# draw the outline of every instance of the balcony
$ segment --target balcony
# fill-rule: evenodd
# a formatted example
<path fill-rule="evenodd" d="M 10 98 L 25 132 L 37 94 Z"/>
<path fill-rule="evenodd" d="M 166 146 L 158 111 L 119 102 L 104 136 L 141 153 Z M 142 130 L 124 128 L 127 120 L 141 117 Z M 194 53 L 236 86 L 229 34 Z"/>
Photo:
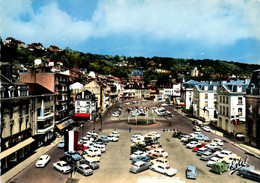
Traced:
<path fill-rule="evenodd" d="M 45 121 L 45 120 L 54 116 L 54 113 L 50 113 L 50 114 L 42 116 L 37 116 L 37 120 L 40 121 Z"/>
<path fill-rule="evenodd" d="M 54 128 L 54 124 L 51 124 L 53 125 L 46 127 L 48 128 L 41 129 L 37 129 L 37 133 L 43 134 L 53 129 Z"/>

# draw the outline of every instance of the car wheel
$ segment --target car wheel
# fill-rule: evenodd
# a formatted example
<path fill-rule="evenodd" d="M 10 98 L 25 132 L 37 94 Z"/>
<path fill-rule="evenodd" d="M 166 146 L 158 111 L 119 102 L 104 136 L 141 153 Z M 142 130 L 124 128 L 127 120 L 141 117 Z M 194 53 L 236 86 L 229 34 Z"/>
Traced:
<path fill-rule="evenodd" d="M 63 175 L 65 172 L 63 169 L 62 171 Z"/>
<path fill-rule="evenodd" d="M 163 174 L 167 176 L 167 173 L 165 173 Z"/>
<path fill-rule="evenodd" d="M 153 171 L 156 171 L 154 170 L 156 169 L 152 168 Z"/>
<path fill-rule="evenodd" d="M 220 176 L 222 174 L 221 170 L 220 172 Z"/>
<path fill-rule="evenodd" d="M 240 176 L 243 178 L 244 176 L 241 174 Z"/>

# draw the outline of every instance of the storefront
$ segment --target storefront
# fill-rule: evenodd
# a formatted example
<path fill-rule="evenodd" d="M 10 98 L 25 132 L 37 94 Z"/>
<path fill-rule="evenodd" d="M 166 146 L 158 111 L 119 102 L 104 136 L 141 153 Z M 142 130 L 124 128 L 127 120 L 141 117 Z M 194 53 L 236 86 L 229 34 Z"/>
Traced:
<path fill-rule="evenodd" d="M 34 151 L 33 147 L 34 145 L 32 144 L 36 141 L 31 137 L 6 150 L 0 153 L 1 161 L 1 172 L 3 173 L 7 171 L 22 161 L 26 158 Z"/>

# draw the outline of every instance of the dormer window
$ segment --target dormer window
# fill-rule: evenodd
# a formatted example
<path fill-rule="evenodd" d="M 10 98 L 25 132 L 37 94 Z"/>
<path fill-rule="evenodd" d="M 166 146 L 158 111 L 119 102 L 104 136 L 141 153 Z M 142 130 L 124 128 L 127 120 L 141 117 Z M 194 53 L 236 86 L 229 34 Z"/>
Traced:
<path fill-rule="evenodd" d="M 14 86 L 10 86 L 8 89 L 8 93 L 9 97 L 14 97 L 15 91 L 15 87 Z"/>
<path fill-rule="evenodd" d="M 4 86 L 0 86 L 1 98 L 2 98 L 6 97 L 4 96 L 5 90 Z"/>
<path fill-rule="evenodd" d="M 240 85 L 238 86 L 237 87 L 237 92 L 242 92 L 242 86 Z"/>

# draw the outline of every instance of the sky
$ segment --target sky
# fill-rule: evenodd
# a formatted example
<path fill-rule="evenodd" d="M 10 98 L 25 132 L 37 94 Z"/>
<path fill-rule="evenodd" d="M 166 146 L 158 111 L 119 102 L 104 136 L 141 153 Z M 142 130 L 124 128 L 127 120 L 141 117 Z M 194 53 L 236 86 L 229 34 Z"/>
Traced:
<path fill-rule="evenodd" d="M 7 37 L 12 37 L 28 44 L 41 42 L 46 49 L 51 45 L 55 45 L 63 49 L 69 47 L 73 50 L 87 53 L 107 55 L 116 55 L 130 57 L 138 56 L 149 57 L 157 56 L 164 57 L 223 60 L 254 64 L 260 64 L 260 0 L 39 0 L 9 0 L 7 1 L 1 1 L 1 28 L 0 26 L 1 37 L 4 41 Z"/>

